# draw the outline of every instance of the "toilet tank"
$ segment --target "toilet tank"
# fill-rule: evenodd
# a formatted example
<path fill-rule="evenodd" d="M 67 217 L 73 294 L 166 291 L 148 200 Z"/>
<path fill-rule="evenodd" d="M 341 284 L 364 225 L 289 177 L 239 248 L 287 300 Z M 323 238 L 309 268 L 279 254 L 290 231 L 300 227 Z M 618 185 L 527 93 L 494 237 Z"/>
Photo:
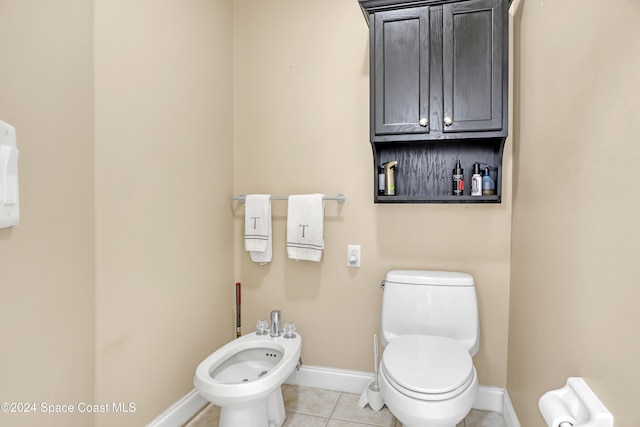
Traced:
<path fill-rule="evenodd" d="M 387 273 L 385 280 L 382 301 L 381 321 L 382 341 L 384 346 L 397 336 L 411 334 L 449 337 L 458 340 L 473 356 L 478 352 L 479 342 L 479 323 L 477 297 L 473 277 L 467 273 L 453 272 L 413 270 L 395 270 Z"/>

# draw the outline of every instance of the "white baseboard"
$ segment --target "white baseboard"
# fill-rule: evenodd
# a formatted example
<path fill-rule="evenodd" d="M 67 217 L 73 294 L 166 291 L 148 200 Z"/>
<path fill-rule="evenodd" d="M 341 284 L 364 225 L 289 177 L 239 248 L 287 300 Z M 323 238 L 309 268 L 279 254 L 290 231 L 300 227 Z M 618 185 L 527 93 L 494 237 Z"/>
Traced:
<path fill-rule="evenodd" d="M 497 412 L 500 413 L 505 421 L 507 427 L 520 427 L 515 411 L 507 391 L 506 389 L 497 387 L 480 385 L 476 399 L 473 406 L 474 409 Z"/>
<path fill-rule="evenodd" d="M 370 381 L 374 379 L 374 374 L 370 372 L 356 371 L 315 366 L 303 365 L 299 371 L 294 371 L 291 375 L 285 382 L 286 384 L 311 387 L 348 393 L 359 394 L 367 387 Z"/>
<path fill-rule="evenodd" d="M 199 394 L 195 389 L 194 389 L 170 407 L 148 424 L 145 427 L 181 427 L 202 409 L 208 403 L 206 399 Z"/>
<path fill-rule="evenodd" d="M 504 389 L 496 387 L 483 385 L 479 385 L 478 392 L 476 399 L 473 405 L 473 409 L 503 413 L 503 402 L 505 391 Z"/>
<path fill-rule="evenodd" d="M 295 371 L 285 382 L 286 384 L 311 387 L 356 394 L 360 394 L 374 377 L 374 373 L 358 371 L 303 365 L 299 371 Z M 145 427 L 177 427 L 181 426 L 199 412 L 208 402 L 194 389 L 150 423 Z M 477 398 L 473 405 L 474 409 L 497 412 L 502 414 L 508 427 L 520 427 L 516 414 L 506 389 L 497 387 L 480 385 Z"/>
<path fill-rule="evenodd" d="M 504 419 L 508 427 L 520 427 L 520 424 L 516 415 L 516 413 L 509 396 L 507 390 L 504 390 L 503 410 L 502 413 Z"/>

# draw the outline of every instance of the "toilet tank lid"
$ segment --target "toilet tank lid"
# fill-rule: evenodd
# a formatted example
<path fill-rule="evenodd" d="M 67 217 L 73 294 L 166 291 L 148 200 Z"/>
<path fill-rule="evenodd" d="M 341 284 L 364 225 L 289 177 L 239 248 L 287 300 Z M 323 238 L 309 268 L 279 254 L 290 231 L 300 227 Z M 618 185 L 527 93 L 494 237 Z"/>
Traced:
<path fill-rule="evenodd" d="M 392 270 L 387 273 L 385 283 L 397 283 L 404 284 L 427 285 L 460 286 L 474 286 L 474 281 L 472 276 L 466 273 L 442 271 L 418 270 Z"/>

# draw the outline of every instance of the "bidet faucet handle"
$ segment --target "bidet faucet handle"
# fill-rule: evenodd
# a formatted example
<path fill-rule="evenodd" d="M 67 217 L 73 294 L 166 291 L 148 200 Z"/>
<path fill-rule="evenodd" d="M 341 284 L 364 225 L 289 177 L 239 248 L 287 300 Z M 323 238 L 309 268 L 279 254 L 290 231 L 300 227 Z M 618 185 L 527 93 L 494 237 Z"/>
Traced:
<path fill-rule="evenodd" d="M 270 315 L 271 327 L 270 336 L 273 337 L 277 337 L 281 335 L 280 323 L 281 315 L 281 311 L 279 310 L 273 310 Z"/>

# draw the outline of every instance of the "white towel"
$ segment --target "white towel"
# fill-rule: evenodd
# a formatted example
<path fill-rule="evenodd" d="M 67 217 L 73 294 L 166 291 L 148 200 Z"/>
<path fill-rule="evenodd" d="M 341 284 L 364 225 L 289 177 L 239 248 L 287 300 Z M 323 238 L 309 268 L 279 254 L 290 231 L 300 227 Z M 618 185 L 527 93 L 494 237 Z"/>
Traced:
<path fill-rule="evenodd" d="M 245 199 L 245 250 L 250 252 L 251 260 L 259 263 L 263 265 L 272 261 L 272 241 L 271 206 L 270 195 L 256 194 L 258 195 L 247 195 Z"/>
<path fill-rule="evenodd" d="M 289 196 L 288 201 L 287 238 L 287 251 L 289 258 L 299 260 L 320 261 L 324 247 L 323 231 L 324 215 L 324 194 L 312 194 L 310 195 L 299 195 Z"/>

